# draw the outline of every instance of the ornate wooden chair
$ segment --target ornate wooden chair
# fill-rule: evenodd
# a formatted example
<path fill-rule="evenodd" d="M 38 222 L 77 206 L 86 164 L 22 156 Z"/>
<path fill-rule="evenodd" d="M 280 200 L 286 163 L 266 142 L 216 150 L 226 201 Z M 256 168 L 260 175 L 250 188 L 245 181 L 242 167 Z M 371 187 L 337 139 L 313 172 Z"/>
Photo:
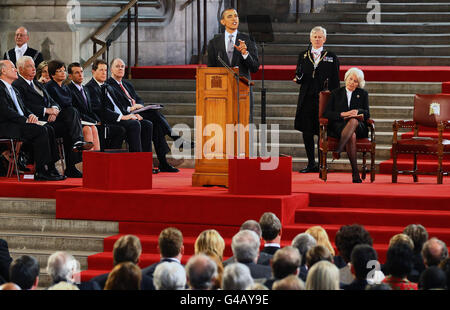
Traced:
<path fill-rule="evenodd" d="M 23 142 L 17 139 L 9 138 L 0 138 L 0 144 L 6 144 L 10 153 L 9 157 L 10 155 L 11 159 L 7 161 L 9 162 L 7 170 L 7 177 L 11 177 L 15 170 L 18 181 L 20 181 L 19 171 L 18 164 L 18 158 L 21 147 Z"/>
<path fill-rule="evenodd" d="M 448 172 L 444 172 L 442 166 L 443 155 L 450 154 L 450 140 L 443 139 L 443 133 L 445 128 L 450 128 L 450 94 L 416 94 L 414 101 L 413 121 L 397 120 L 393 122 L 393 137 L 392 152 L 393 156 L 392 179 L 392 183 L 396 183 L 398 174 L 403 174 L 412 175 L 414 182 L 418 182 L 418 174 L 426 174 L 437 175 L 437 183 L 442 185 L 443 179 L 443 175 L 448 175 Z M 432 155 L 437 157 L 437 170 L 431 172 L 419 171 L 417 165 L 417 155 Z M 398 154 L 413 154 L 413 166 L 412 170 L 399 171 L 397 165 L 397 160 Z M 437 129 L 437 137 L 419 137 L 419 128 L 422 127 L 431 127 Z M 414 134 L 412 138 L 398 139 L 398 132 L 399 128 L 410 128 L 414 130 Z"/>
<path fill-rule="evenodd" d="M 327 164 L 328 152 L 332 152 L 336 150 L 338 145 L 339 140 L 332 137 L 328 137 L 327 132 L 328 119 L 321 117 L 328 103 L 330 95 L 330 91 L 321 91 L 319 97 L 319 121 L 320 125 L 319 144 L 319 177 L 326 182 L 327 178 L 328 166 Z M 357 152 L 362 154 L 362 173 L 361 177 L 364 181 L 367 172 L 370 172 L 370 181 L 374 183 L 376 170 L 375 163 L 375 152 L 376 148 L 375 133 L 375 124 L 372 119 L 368 119 L 367 122 L 370 132 L 370 138 L 365 138 L 357 139 L 356 143 L 357 145 Z M 371 158 L 370 169 L 368 169 L 366 157 L 369 152 Z"/>

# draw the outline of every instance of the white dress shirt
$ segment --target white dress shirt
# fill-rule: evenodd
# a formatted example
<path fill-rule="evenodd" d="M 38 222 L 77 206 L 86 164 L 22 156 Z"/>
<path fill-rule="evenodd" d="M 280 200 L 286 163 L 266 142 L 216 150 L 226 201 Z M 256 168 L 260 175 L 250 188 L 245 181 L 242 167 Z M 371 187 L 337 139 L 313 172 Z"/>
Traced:
<path fill-rule="evenodd" d="M 119 116 L 117 120 L 115 121 L 119 122 L 121 119 L 123 115 L 122 113 L 110 95 L 108 91 L 106 92 L 109 99 L 110 99 L 114 106 L 114 110 Z M 101 83 L 94 78 L 94 79 L 99 86 L 101 87 L 105 84 L 103 83 Z"/>
<path fill-rule="evenodd" d="M 233 33 L 227 33 L 229 32 L 225 31 L 225 48 L 227 52 L 229 47 L 228 45 L 230 40 L 229 37 L 231 35 L 233 35 L 233 45 L 236 45 L 236 40 L 238 32 L 236 29 Z M 248 56 L 248 50 L 247 53 L 244 55 L 242 55 L 245 60 Z M 237 45 L 239 45 L 238 43 Z"/>
<path fill-rule="evenodd" d="M 354 91 L 349 91 L 346 87 L 347 101 L 349 110 L 350 108 L 351 97 L 353 92 Z"/>
<path fill-rule="evenodd" d="M 319 62 L 321 54 L 323 50 L 323 46 L 318 49 L 311 48 L 311 51 L 313 55 L 315 64 L 317 66 Z"/>
<path fill-rule="evenodd" d="M 26 42 L 25 44 L 24 44 L 20 47 L 19 48 L 16 44 L 15 51 L 16 57 L 16 61 L 17 61 L 23 56 L 24 56 L 25 53 L 28 48 L 28 46 Z"/>

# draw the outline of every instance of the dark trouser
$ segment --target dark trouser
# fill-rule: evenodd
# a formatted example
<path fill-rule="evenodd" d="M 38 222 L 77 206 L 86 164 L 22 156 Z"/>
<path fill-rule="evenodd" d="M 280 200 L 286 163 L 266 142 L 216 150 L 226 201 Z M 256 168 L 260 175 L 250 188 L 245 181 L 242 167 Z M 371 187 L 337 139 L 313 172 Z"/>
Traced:
<path fill-rule="evenodd" d="M 125 128 L 119 125 L 111 124 L 105 125 L 96 125 L 99 134 L 100 146 L 101 150 L 108 149 L 121 149 L 124 141 L 126 137 L 126 132 Z"/>
<path fill-rule="evenodd" d="M 315 157 L 315 149 L 314 134 L 312 133 L 307 132 L 303 132 L 303 139 L 305 147 L 306 153 L 308 160 L 308 166 L 313 166 L 316 164 Z"/>
<path fill-rule="evenodd" d="M 118 124 L 124 128 L 126 132 L 126 137 L 129 147 L 129 152 L 152 152 L 152 137 L 153 125 L 151 121 L 145 120 L 140 121 L 134 120 L 121 120 Z"/>
<path fill-rule="evenodd" d="M 172 136 L 172 129 L 164 116 L 157 110 L 148 110 L 140 114 L 143 118 L 152 122 L 153 126 L 153 132 L 152 137 L 153 143 L 155 147 L 155 151 L 159 159 L 160 158 L 165 158 L 165 155 L 171 151 L 167 143 L 165 136 L 167 135 L 171 137 L 175 140 L 179 138 L 179 136 Z"/>
<path fill-rule="evenodd" d="M 74 168 L 75 164 L 82 161 L 81 152 L 73 152 L 73 144 L 78 141 L 84 141 L 81 122 L 80 117 L 78 111 L 72 107 L 68 107 L 61 110 L 57 117 L 55 122 L 48 123 L 55 131 L 56 138 L 62 137 L 64 142 L 64 148 L 66 160 L 66 164 L 67 168 Z"/>
<path fill-rule="evenodd" d="M 21 125 L 20 132 L 20 138 L 22 138 L 28 142 L 32 145 L 36 170 L 41 172 L 45 170 L 45 165 L 49 165 L 53 163 L 51 148 L 49 141 L 49 128 L 35 124 L 26 123 L 26 124 Z"/>

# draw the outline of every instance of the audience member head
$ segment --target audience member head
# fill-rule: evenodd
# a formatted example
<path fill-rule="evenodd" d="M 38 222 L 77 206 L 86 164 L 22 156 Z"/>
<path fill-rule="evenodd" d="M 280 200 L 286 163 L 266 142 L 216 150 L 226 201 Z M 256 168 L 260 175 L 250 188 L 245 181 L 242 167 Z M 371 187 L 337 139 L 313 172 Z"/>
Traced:
<path fill-rule="evenodd" d="M 280 221 L 276 215 L 274 213 L 270 212 L 265 212 L 261 217 L 259 221 L 262 233 L 262 238 L 263 238 L 265 242 L 280 242 L 282 226 Z"/>
<path fill-rule="evenodd" d="M 50 77 L 48 73 L 48 63 L 47 61 L 43 61 L 37 66 L 36 71 L 36 79 L 40 82 L 44 84 L 50 81 Z"/>
<path fill-rule="evenodd" d="M 206 255 L 202 254 L 198 254 L 191 257 L 188 261 L 185 268 L 186 272 L 187 280 L 191 289 L 206 290 L 213 289 L 214 281 L 217 276 L 217 267 L 215 263 L 211 258 Z"/>
<path fill-rule="evenodd" d="M 443 270 L 446 275 L 447 285 L 447 289 L 450 289 L 450 258 L 447 258 L 440 262 L 439 267 Z"/>
<path fill-rule="evenodd" d="M 317 241 L 314 237 L 307 233 L 299 233 L 292 241 L 292 246 L 296 247 L 298 249 L 301 256 L 302 257 L 301 262 L 301 266 L 305 265 L 306 263 L 306 254 L 308 250 L 317 245 Z"/>
<path fill-rule="evenodd" d="M 246 288 L 246 290 L 269 290 L 264 284 L 256 282 L 254 282 L 254 283 Z"/>
<path fill-rule="evenodd" d="M 17 29 L 15 33 L 15 42 L 18 48 L 22 47 L 24 44 L 28 43 L 30 36 L 29 38 L 28 30 L 24 27 L 22 26 Z"/>
<path fill-rule="evenodd" d="M 250 230 L 242 230 L 233 236 L 231 245 L 233 254 L 235 258 L 238 262 L 245 263 L 256 262 L 259 254 L 260 240 L 255 232 Z"/>
<path fill-rule="evenodd" d="M 440 268 L 436 266 L 431 266 L 427 268 L 421 273 L 420 278 L 418 284 L 418 288 L 422 290 L 437 289 L 446 289 L 447 287 L 447 281 L 445 272 Z"/>
<path fill-rule="evenodd" d="M 208 251 L 201 253 L 209 257 L 216 263 L 217 269 L 217 276 L 214 281 L 214 283 L 212 289 L 221 289 L 223 275 L 224 269 L 223 263 L 221 259 L 214 253 Z"/>
<path fill-rule="evenodd" d="M 39 263 L 33 256 L 23 255 L 16 259 L 11 263 L 9 271 L 10 281 L 20 286 L 24 290 L 29 290 L 34 289 L 38 286 L 39 278 L 39 274 L 40 270 Z"/>
<path fill-rule="evenodd" d="M 96 81 L 100 83 L 104 83 L 106 80 L 107 79 L 108 67 L 107 63 L 104 60 L 98 59 L 94 61 L 92 65 L 92 73 L 93 77 Z"/>
<path fill-rule="evenodd" d="M 69 64 L 67 71 L 68 71 L 68 75 L 69 79 L 75 83 L 75 84 L 82 85 L 82 84 L 84 80 L 84 71 L 80 63 L 76 62 L 72 62 L 74 63 Z"/>
<path fill-rule="evenodd" d="M 297 275 L 299 271 L 300 264 L 301 258 L 300 254 L 297 248 L 290 246 L 286 246 L 277 251 L 274 255 L 271 262 L 272 272 L 275 279 L 281 279 L 286 277 L 292 274 Z"/>
<path fill-rule="evenodd" d="M 282 279 L 275 281 L 272 286 L 272 290 L 305 290 L 305 284 L 298 276 L 294 275 L 290 275 Z"/>
<path fill-rule="evenodd" d="M 248 287 L 254 284 L 254 281 L 251 275 L 250 269 L 246 265 L 239 263 L 233 263 L 226 266 L 224 270 L 222 282 L 222 290 L 244 290 Z"/>
<path fill-rule="evenodd" d="M 446 244 L 442 241 L 434 237 L 424 243 L 422 250 L 422 255 L 425 265 L 429 267 L 430 266 L 439 265 L 440 262 L 448 257 L 448 250 Z"/>
<path fill-rule="evenodd" d="M 389 247 L 393 245 L 394 244 L 401 242 L 406 244 L 407 245 L 413 250 L 414 250 L 414 244 L 410 237 L 408 235 L 401 233 L 402 234 L 397 234 L 392 237 L 391 238 L 389 242 Z"/>
<path fill-rule="evenodd" d="M 135 263 L 129 262 L 123 262 L 116 265 L 109 274 L 105 284 L 104 290 L 141 290 L 142 271 Z"/>
<path fill-rule="evenodd" d="M 172 262 L 163 262 L 158 264 L 154 272 L 153 277 L 153 282 L 156 290 L 184 290 L 186 285 L 186 274 L 185 270 L 182 265 Z"/>
<path fill-rule="evenodd" d="M 328 234 L 324 228 L 320 226 L 314 226 L 309 228 L 304 232 L 309 234 L 315 238 L 317 242 L 317 245 L 322 245 L 326 247 L 334 257 L 335 253 L 335 252 L 329 240 Z"/>
<path fill-rule="evenodd" d="M 412 250 L 409 245 L 401 242 L 400 243 L 396 243 L 389 247 L 386 256 L 386 262 L 384 266 L 387 273 L 395 277 L 403 279 L 409 274 L 413 266 L 413 254 Z"/>
<path fill-rule="evenodd" d="M 64 63 L 64 62 L 57 60 L 52 60 L 48 62 L 48 70 L 50 78 L 56 82 L 59 83 L 65 80 L 67 76 L 66 75 L 66 67 Z"/>
<path fill-rule="evenodd" d="M 11 61 L 7 60 L 1 60 L 0 63 L 0 80 L 2 80 L 10 84 L 14 81 L 18 79 L 17 71 L 14 65 Z"/>
<path fill-rule="evenodd" d="M 409 236 L 412 240 L 414 244 L 414 252 L 417 253 L 421 253 L 422 248 L 424 243 L 428 240 L 428 233 L 424 226 L 423 226 L 419 224 L 411 224 L 407 226 L 404 228 L 403 233 Z"/>
<path fill-rule="evenodd" d="M 361 244 L 355 246 L 351 254 L 351 261 L 356 280 L 362 280 L 366 279 L 368 274 L 371 270 L 368 266 L 368 262 L 373 261 L 377 261 L 378 259 L 377 253 L 373 247 L 367 244 Z"/>
<path fill-rule="evenodd" d="M 341 257 L 343 258 L 346 263 L 350 262 L 351 258 L 351 253 L 354 247 L 359 244 L 364 244 L 373 245 L 373 241 L 368 231 L 361 225 L 357 224 L 347 225 L 341 226 L 335 237 L 335 244 Z"/>
<path fill-rule="evenodd" d="M 260 238 L 262 237 L 262 233 L 260 223 L 254 220 L 247 220 L 241 225 L 240 230 L 251 230 L 255 232 L 259 237 Z"/>
<path fill-rule="evenodd" d="M 309 269 L 310 268 L 315 264 L 320 261 L 324 260 L 326 261 L 333 262 L 333 257 L 329 251 L 325 246 L 321 245 L 317 245 L 312 248 L 306 253 L 306 267 L 307 265 Z"/>
<path fill-rule="evenodd" d="M 162 258 L 176 258 L 180 261 L 184 252 L 183 237 L 181 231 L 173 227 L 169 227 L 162 230 L 159 236 L 158 241 L 158 246 L 160 254 Z"/>
<path fill-rule="evenodd" d="M 71 255 L 62 251 L 58 251 L 49 256 L 46 269 L 48 274 L 50 275 L 54 284 L 59 282 L 80 283 L 80 266 L 78 261 Z"/>
<path fill-rule="evenodd" d="M 201 232 L 197 238 L 194 246 L 195 250 L 195 254 L 206 253 L 212 253 L 216 255 L 223 261 L 223 253 L 225 248 L 225 244 L 224 240 L 217 230 L 213 229 L 209 229 Z"/>
<path fill-rule="evenodd" d="M 10 282 L 6 283 L 5 283 L 1 285 L 0 286 L 0 290 L 21 290 L 20 286 L 17 285 L 17 284 Z"/>
<path fill-rule="evenodd" d="M 339 290 L 339 271 L 337 267 L 332 263 L 328 261 L 319 261 L 311 267 L 308 273 L 306 281 L 306 290 Z"/>
<path fill-rule="evenodd" d="M 19 74 L 25 79 L 30 81 L 34 79 L 36 75 L 36 70 L 34 61 L 32 57 L 28 56 L 23 56 L 18 59 L 16 63 Z"/>
<path fill-rule="evenodd" d="M 115 79 L 119 81 L 121 81 L 123 78 L 125 74 L 125 68 L 126 68 L 125 64 L 123 60 L 119 58 L 114 58 L 111 62 L 110 64 L 111 76 Z"/>
<path fill-rule="evenodd" d="M 310 32 L 310 41 L 314 49 L 318 49 L 322 47 L 326 41 L 327 34 L 326 29 L 320 26 L 315 26 Z"/>
<path fill-rule="evenodd" d="M 140 256 L 142 252 L 142 247 L 139 238 L 133 235 L 124 235 L 117 240 L 114 245 L 113 250 L 113 254 L 114 266 L 120 263 L 125 262 L 131 262 L 135 264 L 138 264 Z"/>

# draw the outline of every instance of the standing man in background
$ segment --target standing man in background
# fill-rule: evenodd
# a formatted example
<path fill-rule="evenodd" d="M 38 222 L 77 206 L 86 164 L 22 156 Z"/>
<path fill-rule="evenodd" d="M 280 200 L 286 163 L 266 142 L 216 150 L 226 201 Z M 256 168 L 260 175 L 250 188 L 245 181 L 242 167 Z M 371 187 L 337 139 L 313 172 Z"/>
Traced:
<path fill-rule="evenodd" d="M 15 66 L 17 61 L 23 56 L 30 56 L 34 62 L 36 67 L 44 60 L 42 54 L 38 51 L 32 48 L 28 47 L 28 43 L 29 39 L 28 30 L 24 27 L 19 27 L 15 33 L 15 39 L 16 47 L 10 50 L 4 54 L 4 60 L 10 60 Z"/>

